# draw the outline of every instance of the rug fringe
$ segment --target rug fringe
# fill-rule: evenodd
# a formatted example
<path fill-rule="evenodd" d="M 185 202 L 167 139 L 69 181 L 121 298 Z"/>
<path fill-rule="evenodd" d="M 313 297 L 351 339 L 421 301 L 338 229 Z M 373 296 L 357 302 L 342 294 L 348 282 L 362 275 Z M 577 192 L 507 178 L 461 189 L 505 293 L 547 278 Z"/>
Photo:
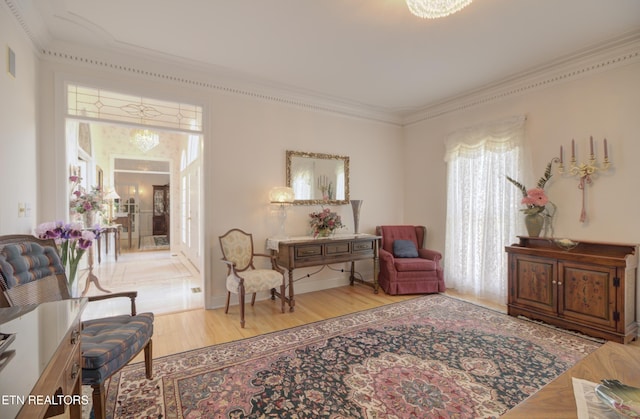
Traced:
<path fill-rule="evenodd" d="M 539 320 L 534 320 L 520 314 L 517 318 L 523 320 L 536 324 L 558 331 L 562 332 L 582 338 L 588 340 L 603 344 L 606 343 L 606 339 L 599 338 L 590 336 L 579 332 L 565 329 L 555 326 Z"/>

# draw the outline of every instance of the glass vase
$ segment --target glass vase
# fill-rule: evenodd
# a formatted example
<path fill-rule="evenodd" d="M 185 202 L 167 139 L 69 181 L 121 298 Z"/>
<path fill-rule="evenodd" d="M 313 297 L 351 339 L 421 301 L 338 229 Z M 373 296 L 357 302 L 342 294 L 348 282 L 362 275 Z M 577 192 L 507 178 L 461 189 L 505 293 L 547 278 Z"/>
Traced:
<path fill-rule="evenodd" d="M 360 211 L 362 204 L 363 200 L 351 200 L 350 202 L 352 206 L 353 217 L 354 223 L 354 233 L 358 234 L 359 232 L 359 225 Z"/>
<path fill-rule="evenodd" d="M 324 238 L 329 237 L 331 236 L 333 232 L 332 230 L 327 228 L 328 229 L 318 229 L 318 232 L 317 237 L 321 237 Z"/>

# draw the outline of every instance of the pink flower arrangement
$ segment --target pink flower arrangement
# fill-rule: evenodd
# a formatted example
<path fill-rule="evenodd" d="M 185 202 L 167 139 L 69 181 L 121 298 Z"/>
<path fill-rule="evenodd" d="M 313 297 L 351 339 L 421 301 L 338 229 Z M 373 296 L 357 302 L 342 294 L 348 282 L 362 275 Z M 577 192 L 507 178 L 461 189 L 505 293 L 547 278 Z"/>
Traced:
<path fill-rule="evenodd" d="M 556 207 L 549 200 L 544 191 L 544 187 L 548 181 L 552 176 L 551 169 L 552 165 L 552 161 L 547 164 L 546 169 L 542 177 L 538 181 L 536 188 L 528 189 L 521 183 L 506 175 L 507 180 L 516 186 L 522 193 L 523 197 L 521 202 L 523 204 L 527 207 L 521 210 L 526 214 L 537 214 L 541 213 L 547 209 L 547 204 L 551 204 L 551 206 Z M 554 210 L 553 213 L 548 214 L 551 218 L 555 212 Z"/>
<path fill-rule="evenodd" d="M 97 211 L 101 209 L 103 202 L 103 191 L 98 187 L 92 187 L 90 192 L 85 192 L 83 188 L 79 184 L 80 179 L 76 176 L 72 176 L 68 179 L 73 183 L 73 187 L 78 189 L 73 190 L 70 205 L 71 210 L 77 213 L 82 214 L 93 211 Z"/>
<path fill-rule="evenodd" d="M 309 213 L 310 219 L 310 224 L 313 236 L 315 238 L 319 236 L 327 236 L 334 232 L 338 228 L 344 227 L 341 220 L 341 216 L 334 212 L 331 212 L 329 208 L 324 208 L 322 211 Z"/>
<path fill-rule="evenodd" d="M 527 195 L 522 199 L 521 203 L 530 206 L 541 207 L 545 207 L 549 201 L 547 196 L 542 188 L 536 188 L 527 190 Z"/>

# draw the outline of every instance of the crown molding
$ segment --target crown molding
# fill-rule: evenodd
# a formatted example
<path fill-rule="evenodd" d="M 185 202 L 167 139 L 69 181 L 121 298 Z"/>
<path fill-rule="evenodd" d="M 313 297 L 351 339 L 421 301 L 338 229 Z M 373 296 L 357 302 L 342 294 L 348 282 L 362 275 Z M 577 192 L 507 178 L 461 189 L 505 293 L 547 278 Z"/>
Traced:
<path fill-rule="evenodd" d="M 4 0 L 5 7 L 14 18 L 27 36 L 36 50 L 39 50 L 40 46 L 51 40 L 48 30 L 41 18 L 31 5 L 31 2 L 25 3 L 27 2 L 12 0 Z"/>
<path fill-rule="evenodd" d="M 501 100 L 509 97 L 522 95 L 534 91 L 575 80 L 624 65 L 640 62 L 640 31 L 632 31 L 612 40 L 599 44 L 546 64 L 537 67 L 483 87 L 427 106 L 420 110 L 406 115 L 401 125 L 405 126 L 432 119 L 448 114 L 454 113 Z"/>
<path fill-rule="evenodd" d="M 216 72 L 201 63 L 179 63 L 178 67 L 156 65 L 152 62 L 140 62 L 140 55 L 134 58 L 140 64 L 133 64 L 133 58 L 117 52 L 118 57 L 94 57 L 96 52 L 79 51 L 77 46 L 70 45 L 54 48 L 41 49 L 41 58 L 59 62 L 70 62 L 122 73 L 214 91 L 237 95 L 312 110 L 400 126 L 410 125 L 494 102 L 574 80 L 621 66 L 640 61 L 640 31 L 636 31 L 583 50 L 483 87 L 427 106 L 416 112 L 404 113 L 373 110 L 365 105 L 349 103 L 314 93 L 296 91 L 284 86 L 275 86 L 220 69 Z M 167 59 L 160 58 L 158 62 L 167 63 Z M 150 70 L 150 68 L 165 68 L 165 70 Z"/>
<path fill-rule="evenodd" d="M 40 49 L 40 56 L 45 61 L 78 65 L 154 80 L 178 84 L 188 87 L 225 93 L 316 111 L 323 112 L 388 124 L 401 126 L 402 119 L 400 115 L 377 110 L 358 103 L 351 103 L 312 92 L 297 91 L 286 86 L 276 85 L 221 68 L 213 68 L 209 65 L 172 57 L 167 57 L 163 54 L 145 50 L 134 56 L 118 49 L 88 50 L 78 45 L 55 42 L 51 46 Z"/>
<path fill-rule="evenodd" d="M 29 2 L 25 3 L 17 0 L 4 0 L 4 3 L 35 47 L 41 59 L 56 62 L 77 65 L 195 88 L 231 94 L 311 110 L 399 126 L 409 125 L 538 90 L 632 63 L 640 61 L 640 30 L 633 31 L 616 38 L 590 47 L 521 73 L 447 99 L 427 105 L 419 110 L 407 110 L 376 108 L 365 104 L 352 102 L 314 92 L 298 90 L 220 68 L 213 68 L 208 64 L 176 58 L 159 51 L 137 49 L 130 45 L 111 44 L 102 49 L 88 49 L 78 45 L 52 41 L 46 27 Z"/>

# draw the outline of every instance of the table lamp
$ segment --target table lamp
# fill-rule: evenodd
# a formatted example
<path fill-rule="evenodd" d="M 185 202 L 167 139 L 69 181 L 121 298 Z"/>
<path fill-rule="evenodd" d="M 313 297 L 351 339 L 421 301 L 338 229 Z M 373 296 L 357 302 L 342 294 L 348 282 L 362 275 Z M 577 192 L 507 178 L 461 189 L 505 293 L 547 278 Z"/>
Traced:
<path fill-rule="evenodd" d="M 120 199 L 120 197 L 115 190 L 116 189 L 110 188 L 108 193 L 105 195 L 104 199 L 108 201 L 109 203 L 109 223 L 110 225 L 113 221 L 113 206 L 114 200 L 119 199 Z"/>
<path fill-rule="evenodd" d="M 286 238 L 285 229 L 285 223 L 287 215 L 286 212 L 286 206 L 292 204 L 294 201 L 295 197 L 293 189 L 289 187 L 273 187 L 269 193 L 269 196 L 271 204 L 276 204 L 280 206 L 279 217 L 279 225 L 280 223 L 279 233 L 278 237 L 282 238 Z"/>

